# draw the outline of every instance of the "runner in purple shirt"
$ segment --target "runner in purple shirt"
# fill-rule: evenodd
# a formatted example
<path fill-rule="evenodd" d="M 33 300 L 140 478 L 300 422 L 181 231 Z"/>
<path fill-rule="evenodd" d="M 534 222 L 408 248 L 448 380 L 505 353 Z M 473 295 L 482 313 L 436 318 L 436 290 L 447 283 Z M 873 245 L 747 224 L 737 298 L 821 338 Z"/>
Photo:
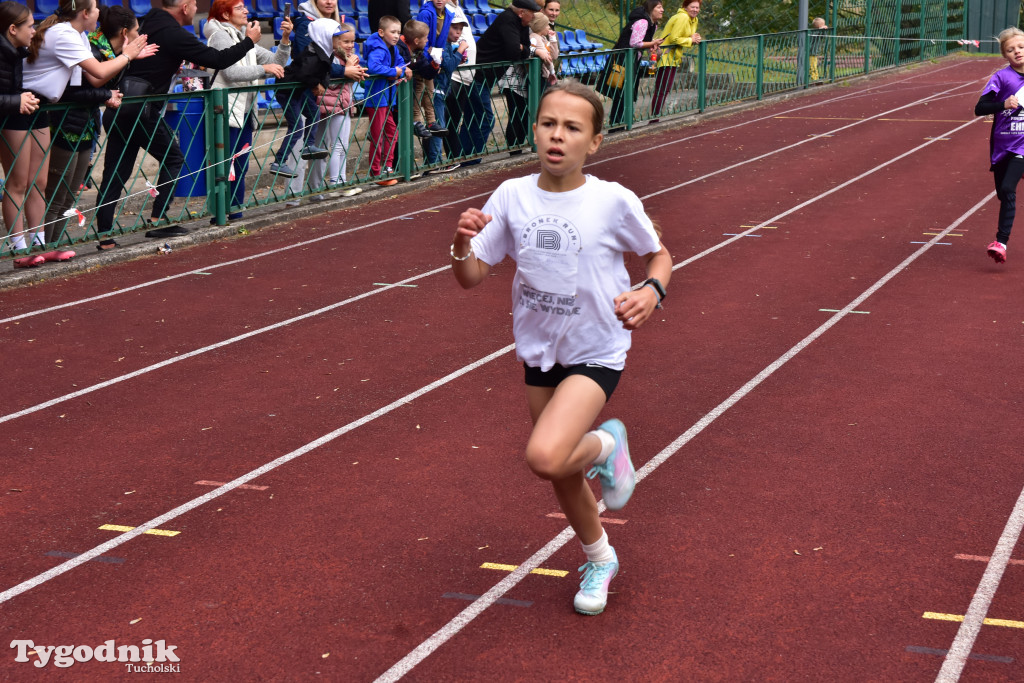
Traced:
<path fill-rule="evenodd" d="M 991 165 L 1000 206 L 996 239 L 986 247 L 988 255 L 998 263 L 1006 262 L 1006 250 L 1016 211 L 1016 188 L 1024 172 L 1024 73 L 1024 31 L 1013 26 L 1001 32 L 998 37 L 1002 54 L 1010 64 L 998 71 L 991 77 L 975 107 L 975 115 L 993 115 L 990 143 Z"/>

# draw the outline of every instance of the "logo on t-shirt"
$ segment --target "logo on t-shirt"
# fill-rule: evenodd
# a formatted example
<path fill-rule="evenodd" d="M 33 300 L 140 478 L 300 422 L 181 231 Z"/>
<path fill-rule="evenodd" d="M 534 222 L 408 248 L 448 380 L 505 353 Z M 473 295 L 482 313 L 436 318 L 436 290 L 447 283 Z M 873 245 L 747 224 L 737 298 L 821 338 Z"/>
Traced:
<path fill-rule="evenodd" d="M 531 220 L 521 233 L 521 248 L 529 247 L 559 252 L 576 251 L 580 250 L 580 237 L 579 232 L 572 222 L 560 216 L 550 215 L 544 215 Z"/>
<path fill-rule="evenodd" d="M 544 215 L 531 219 L 522 231 L 517 258 L 518 275 L 523 287 L 521 305 L 536 311 L 558 315 L 578 315 L 580 310 L 575 304 L 578 276 L 578 262 L 581 245 L 579 230 L 570 221 L 560 216 Z"/>

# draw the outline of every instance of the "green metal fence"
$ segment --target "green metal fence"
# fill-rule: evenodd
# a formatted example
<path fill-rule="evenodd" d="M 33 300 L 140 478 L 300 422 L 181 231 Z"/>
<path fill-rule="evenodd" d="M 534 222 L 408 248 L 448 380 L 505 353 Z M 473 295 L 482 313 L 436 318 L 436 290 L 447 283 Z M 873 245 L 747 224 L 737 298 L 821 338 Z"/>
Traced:
<path fill-rule="evenodd" d="M 450 131 L 441 142 L 424 143 L 414 136 L 412 121 L 412 83 L 397 83 L 396 135 L 375 136 L 369 131 L 373 115 L 360 95 L 370 82 L 356 87 L 351 109 L 329 111 L 296 86 L 275 84 L 225 90 L 206 90 L 126 99 L 120 109 L 107 111 L 91 140 L 69 140 L 60 135 L 65 123 L 89 108 L 82 105 L 46 105 L 37 113 L 52 124 L 46 145 L 50 163 L 35 171 L 26 202 L 18 192 L 8 192 L 3 206 L 7 232 L 24 232 L 26 248 L 17 249 L 12 238 L 4 243 L 0 258 L 31 252 L 32 234 L 45 223 L 46 250 L 202 218 L 219 225 L 257 207 L 413 177 L 458 163 L 473 163 L 485 155 L 531 149 L 533 121 L 543 87 L 537 58 L 523 62 L 460 67 L 448 93 Z M 717 28 L 733 28 L 739 5 L 707 0 L 701 11 L 703 42 L 685 51 L 681 65 L 664 73 L 643 51 L 606 49 L 618 34 L 622 13 L 607 12 L 588 26 L 586 37 L 606 48 L 561 52 L 560 74 L 591 85 L 606 97 L 606 122 L 610 128 L 632 128 L 638 123 L 755 99 L 940 56 L 961 48 L 955 41 L 964 37 L 964 2 L 911 3 L 894 0 L 857 0 L 820 6 L 833 28 L 821 32 L 790 30 L 742 36 L 716 37 Z M 252 103 L 248 127 L 233 128 L 229 112 L 238 97 Z M 176 166 L 160 137 L 174 136 L 185 156 L 179 173 L 168 172 Z M 0 158 L 29 154 L 32 137 L 12 149 L 6 137 L 0 140 Z M 326 148 L 335 158 L 302 160 L 301 152 L 309 144 Z M 316 122 L 290 126 L 285 112 L 294 105 Z M 293 150 L 281 149 L 291 127 L 297 135 Z M 569 21 L 587 5 L 580 3 L 558 19 Z M 375 150 L 382 159 L 380 172 L 370 170 Z M 104 180 L 119 164 L 125 177 Z M 40 213 L 38 197 L 46 198 Z"/>

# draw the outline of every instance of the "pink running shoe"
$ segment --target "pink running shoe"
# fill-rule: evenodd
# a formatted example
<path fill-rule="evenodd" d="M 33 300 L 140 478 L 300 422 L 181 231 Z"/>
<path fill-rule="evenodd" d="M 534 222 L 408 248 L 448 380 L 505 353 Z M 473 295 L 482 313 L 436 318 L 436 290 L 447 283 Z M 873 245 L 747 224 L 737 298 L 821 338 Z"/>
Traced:
<path fill-rule="evenodd" d="M 987 253 L 997 264 L 1005 263 L 1006 259 L 1006 246 L 997 241 L 994 241 L 987 246 Z"/>
<path fill-rule="evenodd" d="M 614 449 L 603 464 L 594 466 L 586 473 L 586 477 L 592 479 L 599 474 L 602 493 L 607 509 L 616 510 L 623 508 L 632 495 L 635 485 L 635 472 L 629 453 L 625 427 L 619 419 L 611 419 L 600 425 L 599 429 L 609 433 L 614 437 L 615 443 Z"/>

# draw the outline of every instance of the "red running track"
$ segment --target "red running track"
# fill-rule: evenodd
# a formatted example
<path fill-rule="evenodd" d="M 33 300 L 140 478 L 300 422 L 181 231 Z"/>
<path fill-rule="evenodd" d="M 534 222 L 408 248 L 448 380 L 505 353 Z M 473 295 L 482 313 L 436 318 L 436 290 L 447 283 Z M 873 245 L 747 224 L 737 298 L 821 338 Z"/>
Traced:
<path fill-rule="evenodd" d="M 581 554 L 545 484 L 531 475 L 520 457 L 530 427 L 508 322 L 511 267 L 502 264 L 485 286 L 463 293 L 449 275 L 447 249 L 458 213 L 532 166 L 489 172 L 229 240 L 0 294 L 0 334 L 6 357 L 0 415 L 3 454 L 0 553 L 0 679 L 107 679 L 128 675 L 124 663 L 78 662 L 66 670 L 16 661 L 18 639 L 41 645 L 142 645 L 144 638 L 173 646 L 186 680 L 264 679 L 407 680 L 1018 680 L 1023 677 L 1024 569 L 1013 554 L 1022 522 L 1019 458 L 1024 278 L 1012 247 L 1005 267 L 986 259 L 997 209 L 986 164 L 988 125 L 971 112 L 994 60 L 950 59 L 603 146 L 589 171 L 635 190 L 661 225 L 677 266 L 664 313 L 635 335 L 626 374 L 606 412 L 625 420 L 642 478 L 633 501 L 606 526 L 623 565 L 605 614 L 585 619 L 571 610 Z"/>

